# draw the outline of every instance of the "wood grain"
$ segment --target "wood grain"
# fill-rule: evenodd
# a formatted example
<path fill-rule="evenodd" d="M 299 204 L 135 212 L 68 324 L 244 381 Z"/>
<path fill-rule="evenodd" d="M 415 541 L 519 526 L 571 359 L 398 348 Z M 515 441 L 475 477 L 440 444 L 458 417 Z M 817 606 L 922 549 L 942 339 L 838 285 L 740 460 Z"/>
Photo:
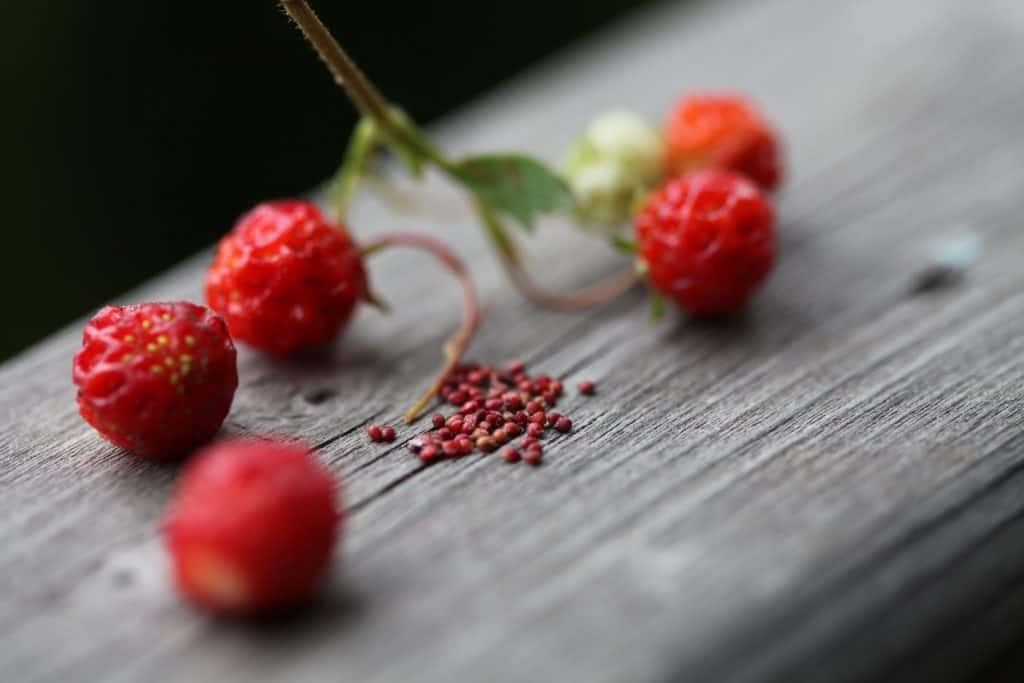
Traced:
<path fill-rule="evenodd" d="M 345 542 L 322 604 L 278 620 L 253 624 L 210 620 L 184 607 L 170 591 L 157 525 L 178 470 L 139 461 L 103 444 L 76 415 L 68 371 L 81 324 L 75 324 L 0 369 L 0 681 L 233 681 L 343 679 L 374 681 L 624 681 L 1019 680 L 1024 617 L 1024 361 L 1024 229 L 1020 209 L 1024 162 L 1024 7 L 1014 2 L 732 0 L 656 7 L 498 91 L 434 128 L 439 141 L 456 152 L 524 147 L 553 160 L 592 113 L 622 103 L 659 117 L 679 90 L 709 85 L 752 92 L 785 129 L 793 172 L 780 202 L 782 246 L 778 272 L 755 306 L 738 321 L 709 325 L 682 319 L 652 328 L 639 292 L 603 309 L 572 316 L 535 310 L 508 289 L 461 197 L 434 178 L 410 191 L 411 210 L 397 212 L 371 193 L 359 201 L 351 223 L 363 237 L 397 228 L 428 230 L 451 239 L 475 269 L 488 317 L 472 355 L 488 362 L 520 357 L 554 375 L 598 380 L 599 396 L 569 401 L 578 429 L 552 442 L 543 468 L 508 467 L 487 456 L 424 468 L 400 446 L 369 446 L 360 430 L 369 419 L 394 422 L 440 361 L 439 345 L 459 321 L 457 290 L 440 271 L 409 252 L 373 258 L 374 284 L 398 312 L 386 318 L 365 310 L 333 352 L 284 363 L 242 351 L 240 389 L 225 432 L 293 433 L 321 446 L 321 457 L 343 477 L 348 516 Z M 615 256 L 552 220 L 533 243 L 530 265 L 555 285 L 581 284 L 615 268 Z M 935 240 L 966 232 L 983 238 L 982 256 L 962 284 L 923 296 L 908 293 Z M 207 252 L 122 299 L 199 298 Z"/>

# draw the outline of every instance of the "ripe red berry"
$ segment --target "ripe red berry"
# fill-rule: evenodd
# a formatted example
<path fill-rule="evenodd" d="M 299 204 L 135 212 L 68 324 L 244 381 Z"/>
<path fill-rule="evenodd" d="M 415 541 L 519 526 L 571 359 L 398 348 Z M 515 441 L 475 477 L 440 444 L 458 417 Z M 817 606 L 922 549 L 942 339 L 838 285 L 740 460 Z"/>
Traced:
<path fill-rule="evenodd" d="M 367 429 L 367 434 L 371 441 L 376 442 L 381 442 L 383 439 L 383 430 L 380 426 L 375 424 L 371 424 Z"/>
<path fill-rule="evenodd" d="M 594 382 L 587 380 L 582 380 L 578 385 L 578 390 L 580 394 L 589 396 L 594 394 L 596 390 L 596 386 Z"/>
<path fill-rule="evenodd" d="M 286 355 L 301 349 L 322 345 L 332 340 L 349 320 L 357 303 L 365 297 L 366 287 L 361 254 L 343 227 L 329 222 L 315 205 L 307 201 L 286 200 L 261 204 L 240 219 L 230 234 L 222 239 L 206 280 L 206 298 L 211 308 L 223 315 L 235 339 L 279 355 Z"/>
<path fill-rule="evenodd" d="M 515 448 L 510 446 L 505 448 L 503 452 L 503 458 L 505 462 L 512 463 L 520 462 L 521 456 L 520 451 Z"/>
<path fill-rule="evenodd" d="M 149 459 L 166 459 L 184 455 L 216 434 L 229 410 L 237 384 L 236 351 L 223 320 L 207 308 L 184 302 L 104 307 L 85 326 L 82 346 L 73 361 L 73 379 L 78 389 L 78 403 L 81 416 L 107 440 Z"/>
<path fill-rule="evenodd" d="M 776 133 L 751 103 L 740 96 L 724 94 L 696 94 L 680 99 L 668 117 L 665 128 L 667 172 L 671 175 L 678 175 L 697 170 L 710 169 L 729 170 L 744 175 L 769 192 L 778 186 L 782 173 L 782 162 Z"/>
<path fill-rule="evenodd" d="M 419 455 L 420 460 L 425 463 L 430 463 L 434 461 L 438 458 L 439 454 L 438 448 L 433 445 L 426 445 L 420 450 Z"/>
<path fill-rule="evenodd" d="M 396 433 L 393 427 L 389 426 L 384 426 L 381 430 L 381 436 L 383 441 L 388 442 L 393 442 L 396 438 Z"/>
<path fill-rule="evenodd" d="M 184 595 L 202 607 L 221 613 L 255 613 L 285 607 L 309 598 L 328 566 L 340 523 L 333 476 L 322 467 L 303 444 L 241 439 L 218 443 L 201 452 L 186 469 L 167 514 L 164 529 L 178 587 Z"/>
<path fill-rule="evenodd" d="M 753 183 L 735 174 L 719 171 L 701 171 L 669 181 L 651 196 L 637 215 L 636 228 L 639 256 L 646 265 L 651 283 L 680 306 L 696 315 L 712 315 L 730 312 L 741 308 L 770 272 L 775 256 L 774 210 L 770 202 Z"/>

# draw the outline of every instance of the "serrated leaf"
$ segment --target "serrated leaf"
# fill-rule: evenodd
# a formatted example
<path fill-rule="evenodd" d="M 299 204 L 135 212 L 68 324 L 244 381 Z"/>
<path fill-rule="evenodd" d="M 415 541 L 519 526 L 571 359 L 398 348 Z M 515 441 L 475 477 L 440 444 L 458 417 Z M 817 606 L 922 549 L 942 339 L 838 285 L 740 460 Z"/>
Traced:
<path fill-rule="evenodd" d="M 529 229 L 536 215 L 571 210 L 574 205 L 573 195 L 565 181 L 540 162 L 529 157 L 518 155 L 479 155 L 462 160 L 453 169 L 454 175 L 486 205 L 499 212 L 507 214 Z"/>

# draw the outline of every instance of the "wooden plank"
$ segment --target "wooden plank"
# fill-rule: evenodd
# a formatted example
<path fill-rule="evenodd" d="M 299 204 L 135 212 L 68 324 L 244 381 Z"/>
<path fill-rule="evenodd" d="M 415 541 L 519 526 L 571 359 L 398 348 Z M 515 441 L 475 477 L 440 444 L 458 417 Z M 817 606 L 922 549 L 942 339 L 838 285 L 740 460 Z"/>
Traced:
<path fill-rule="evenodd" d="M 624 103 L 656 116 L 681 89 L 704 84 L 753 91 L 787 130 L 794 173 L 780 204 L 783 243 L 778 273 L 747 316 L 731 324 L 649 326 L 639 293 L 602 310 L 573 316 L 537 311 L 509 291 L 459 196 L 434 179 L 415 191 L 416 213 L 396 214 L 371 195 L 357 205 L 352 224 L 360 236 L 403 226 L 449 235 L 473 265 L 490 316 L 472 352 L 488 362 L 521 356 L 554 374 L 598 379 L 600 397 L 571 403 L 578 430 L 551 443 L 543 469 L 508 468 L 486 457 L 423 468 L 400 447 L 370 447 L 359 430 L 370 419 L 393 421 L 436 366 L 439 344 L 459 318 L 454 287 L 413 254 L 384 255 L 372 265 L 375 284 L 400 313 L 386 318 L 364 311 L 333 354 L 283 364 L 243 350 L 239 391 L 227 432 L 288 432 L 322 445 L 322 457 L 344 477 L 349 516 L 344 548 L 322 605 L 273 623 L 226 623 L 203 618 L 179 603 L 169 589 L 157 525 L 178 469 L 132 459 L 103 444 L 75 415 L 68 369 L 80 329 L 78 323 L 0 369 L 0 680 L 301 680 L 328 676 L 370 680 L 954 680 L 1017 669 L 1011 653 L 1023 623 L 1024 440 L 1020 429 L 1024 381 L 1024 280 L 1019 199 L 1024 177 L 1024 8 L 1012 2 L 736 0 L 656 8 L 451 117 L 434 131 L 454 151 L 524 146 L 554 159 L 592 112 Z M 913 297 L 907 290 L 935 238 L 964 231 L 981 235 L 984 254 L 961 287 Z M 615 263 L 605 249 L 550 223 L 532 262 L 557 284 L 583 283 Z M 205 253 L 124 299 L 199 298 Z"/>

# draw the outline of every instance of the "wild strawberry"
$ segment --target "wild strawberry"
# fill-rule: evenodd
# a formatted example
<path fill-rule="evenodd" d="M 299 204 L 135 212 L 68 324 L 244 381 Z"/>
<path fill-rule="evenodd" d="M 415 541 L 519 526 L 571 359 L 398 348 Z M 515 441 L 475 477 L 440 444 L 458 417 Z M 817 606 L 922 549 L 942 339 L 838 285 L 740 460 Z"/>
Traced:
<path fill-rule="evenodd" d="M 735 174 L 722 171 L 700 171 L 668 182 L 649 198 L 635 220 L 639 258 L 646 268 L 651 284 L 683 308 L 696 315 L 712 315 L 734 311 L 742 306 L 771 271 L 775 254 L 774 211 L 770 202 L 753 183 Z"/>
<path fill-rule="evenodd" d="M 696 170 L 707 169 L 730 170 L 744 175 L 769 192 L 778 186 L 782 174 L 780 152 L 776 133 L 750 102 L 736 95 L 720 94 L 696 94 L 680 99 L 666 121 L 667 170 L 671 176 Z"/>
<path fill-rule="evenodd" d="M 216 434 L 229 410 L 237 384 L 236 351 L 223 320 L 207 308 L 184 302 L 104 307 L 85 327 L 82 346 L 73 361 L 73 379 L 78 389 L 80 415 L 108 441 L 149 459 L 166 459 L 183 455 Z"/>
<path fill-rule="evenodd" d="M 172 559 L 175 579 L 182 594 L 202 607 L 218 613 L 252 613 L 287 607 L 308 598 L 327 569 L 340 525 L 334 480 L 303 444 L 241 439 L 218 443 L 199 453 L 186 469 L 165 519 L 165 540 Z"/>
<path fill-rule="evenodd" d="M 661 175 L 663 163 L 663 143 L 660 134 L 640 116 L 627 111 L 612 111 L 601 115 L 589 124 L 584 133 L 571 149 L 565 164 L 565 174 L 576 198 L 576 211 L 585 226 L 618 228 L 627 222 L 638 195 L 651 189 Z"/>
<path fill-rule="evenodd" d="M 211 308 L 223 315 L 235 339 L 279 355 L 286 355 L 300 349 L 322 345 L 332 340 L 348 322 L 357 303 L 365 297 L 366 287 L 361 254 L 342 226 L 329 222 L 315 205 L 307 201 L 286 200 L 261 204 L 240 219 L 231 233 L 221 241 L 206 280 L 206 298 Z"/>

